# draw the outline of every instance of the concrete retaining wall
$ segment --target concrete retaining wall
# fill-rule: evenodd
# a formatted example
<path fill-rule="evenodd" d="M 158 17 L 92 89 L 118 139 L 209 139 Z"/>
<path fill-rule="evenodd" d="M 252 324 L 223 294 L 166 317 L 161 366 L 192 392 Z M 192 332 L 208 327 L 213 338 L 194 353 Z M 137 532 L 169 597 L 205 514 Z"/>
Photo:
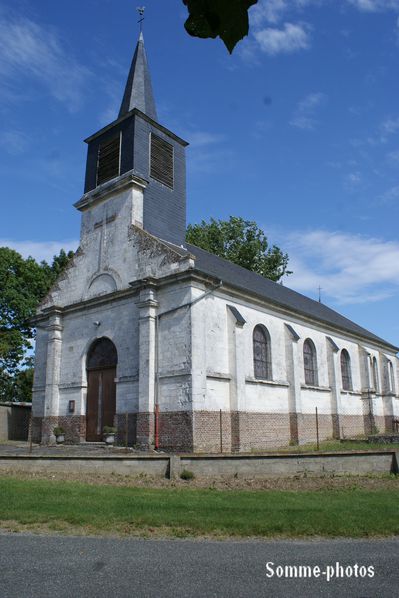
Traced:
<path fill-rule="evenodd" d="M 90 474 L 114 474 L 135 476 L 142 475 L 146 475 L 159 478 L 164 478 L 169 476 L 169 457 L 133 457 L 135 458 L 123 457 L 38 457 L 37 456 L 0 456 L 0 471 L 5 469 L 18 471 L 41 472 L 82 472 Z"/>
<path fill-rule="evenodd" d="M 77 472 L 109 474 L 113 473 L 132 476 L 143 475 L 160 478 L 178 478 L 183 470 L 189 470 L 199 477 L 209 477 L 214 478 L 235 476 L 240 478 L 269 477 L 288 477 L 307 474 L 316 475 L 346 474 L 359 475 L 390 473 L 398 473 L 399 454 L 394 451 L 370 452 L 272 455 L 274 454 L 263 455 L 199 456 L 187 455 L 183 456 L 169 455 L 143 456 L 78 457 L 40 456 L 28 455 L 24 456 L 6 455 L 0 456 L 0 470 Z"/>
<path fill-rule="evenodd" d="M 363 453 L 283 455 L 222 457 L 215 456 L 199 457 L 188 456 L 180 458 L 180 468 L 192 471 L 197 477 L 208 476 L 212 477 L 233 476 L 243 478 L 281 476 L 286 477 L 308 474 L 318 475 L 329 474 L 344 474 L 361 475 L 373 473 L 387 473 L 395 471 L 394 453 L 389 452 L 369 453 Z"/>

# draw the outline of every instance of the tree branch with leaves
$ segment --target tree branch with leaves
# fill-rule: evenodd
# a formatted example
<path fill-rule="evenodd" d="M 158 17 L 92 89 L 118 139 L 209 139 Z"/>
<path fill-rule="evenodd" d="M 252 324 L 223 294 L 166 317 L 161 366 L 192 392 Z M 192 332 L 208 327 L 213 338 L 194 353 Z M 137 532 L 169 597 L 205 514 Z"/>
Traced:
<path fill-rule="evenodd" d="M 39 263 L 31 257 L 25 259 L 16 251 L 7 247 L 0 247 L 0 396 L 0 400 L 12 400 L 23 395 L 21 388 L 27 388 L 26 380 L 31 380 L 31 375 L 22 375 L 23 368 L 31 368 L 31 360 L 26 358 L 26 354 L 32 347 L 32 341 L 34 337 L 34 330 L 30 322 L 39 304 L 55 281 L 68 264 L 72 258 L 73 252 L 66 253 L 63 249 L 58 255 L 54 257 L 51 265 L 44 261 Z"/>
<path fill-rule="evenodd" d="M 248 11 L 250 7 L 256 4 L 258 0 L 182 0 L 188 9 L 189 15 L 185 23 L 185 29 L 192 36 L 203 38 L 213 38 L 220 37 L 231 54 L 236 44 L 248 34 L 249 28 L 249 22 Z"/>
<path fill-rule="evenodd" d="M 200 224 L 188 225 L 186 235 L 186 240 L 194 245 L 228 260 L 247 269 L 255 272 L 265 277 L 277 282 L 284 276 L 293 273 L 287 269 L 289 258 L 287 253 L 283 253 L 280 248 L 275 245 L 269 246 L 268 239 L 262 230 L 257 226 L 256 222 L 243 220 L 243 218 L 231 216 L 228 221 L 218 220 L 211 218 L 209 222 L 203 220 Z"/>

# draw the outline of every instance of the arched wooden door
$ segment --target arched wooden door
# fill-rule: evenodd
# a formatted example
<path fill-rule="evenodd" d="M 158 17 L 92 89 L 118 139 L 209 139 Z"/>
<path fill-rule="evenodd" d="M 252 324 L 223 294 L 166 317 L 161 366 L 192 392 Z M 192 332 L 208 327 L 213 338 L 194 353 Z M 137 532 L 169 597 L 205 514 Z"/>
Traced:
<path fill-rule="evenodd" d="M 86 426 L 86 440 L 93 442 L 102 440 L 104 426 L 113 426 L 116 407 L 116 388 L 115 383 L 117 360 L 117 352 L 114 344 L 108 339 L 104 337 L 96 340 L 90 347 L 87 357 L 87 378 L 88 382 L 86 415 L 87 419 Z"/>

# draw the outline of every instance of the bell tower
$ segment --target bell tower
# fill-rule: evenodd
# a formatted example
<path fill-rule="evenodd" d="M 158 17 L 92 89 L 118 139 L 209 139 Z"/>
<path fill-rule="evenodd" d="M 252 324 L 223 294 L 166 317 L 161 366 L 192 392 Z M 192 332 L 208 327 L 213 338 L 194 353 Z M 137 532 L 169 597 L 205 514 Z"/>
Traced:
<path fill-rule="evenodd" d="M 82 212 L 89 210 L 95 204 L 102 201 L 111 202 L 114 196 L 122 189 L 139 186 L 144 192 L 134 194 L 133 218 L 131 222 L 159 238 L 180 245 L 184 243 L 186 226 L 186 170 L 185 149 L 188 143 L 159 123 L 155 103 L 143 36 L 140 32 L 123 96 L 118 118 L 85 140 L 88 145 L 84 195 L 74 206 Z"/>

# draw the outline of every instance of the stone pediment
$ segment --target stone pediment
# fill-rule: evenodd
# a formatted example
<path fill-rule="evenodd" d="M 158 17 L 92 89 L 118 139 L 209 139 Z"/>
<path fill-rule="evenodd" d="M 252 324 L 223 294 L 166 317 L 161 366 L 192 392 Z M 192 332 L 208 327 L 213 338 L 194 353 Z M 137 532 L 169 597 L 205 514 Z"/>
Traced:
<path fill-rule="evenodd" d="M 86 234 L 70 265 L 57 281 L 40 306 L 39 312 L 54 305 L 64 307 L 78 303 L 130 289 L 133 282 L 148 278 L 155 279 L 186 270 L 192 265 L 192 255 L 183 255 L 159 239 L 135 225 L 124 227 L 123 235 L 118 229 L 118 219 L 107 225 L 107 234 L 98 226 L 92 230 L 90 234 Z M 110 227 L 115 227 L 114 231 L 109 231 Z M 107 244 L 107 238 L 113 241 Z"/>

